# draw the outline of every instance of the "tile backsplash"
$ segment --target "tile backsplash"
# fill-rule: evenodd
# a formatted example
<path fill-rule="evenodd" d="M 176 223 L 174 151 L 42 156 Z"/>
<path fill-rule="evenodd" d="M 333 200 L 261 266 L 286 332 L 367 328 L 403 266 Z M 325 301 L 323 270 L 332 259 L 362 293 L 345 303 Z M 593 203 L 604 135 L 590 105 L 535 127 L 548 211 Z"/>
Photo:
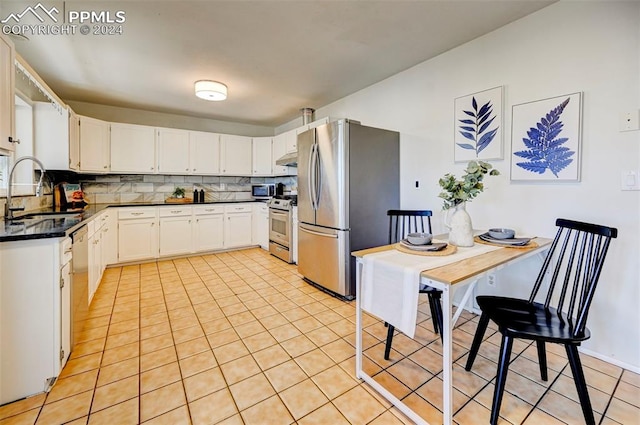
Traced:
<path fill-rule="evenodd" d="M 285 191 L 295 190 L 297 185 L 297 177 L 293 176 L 281 177 L 239 177 L 217 176 L 188 176 L 166 175 L 75 175 L 76 180 L 81 184 L 89 203 L 109 203 L 164 202 L 166 198 L 169 198 L 177 187 L 185 188 L 185 197 L 191 197 L 194 188 L 205 191 L 205 202 L 251 200 L 251 184 L 258 183 L 285 183 Z M 63 180 L 56 177 L 56 181 Z"/>

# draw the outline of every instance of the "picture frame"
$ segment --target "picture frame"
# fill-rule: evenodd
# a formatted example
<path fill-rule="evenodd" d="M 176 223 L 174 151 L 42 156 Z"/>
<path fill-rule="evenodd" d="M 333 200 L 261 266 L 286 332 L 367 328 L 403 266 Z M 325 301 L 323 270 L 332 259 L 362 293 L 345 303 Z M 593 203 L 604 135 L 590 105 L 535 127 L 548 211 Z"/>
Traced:
<path fill-rule="evenodd" d="M 581 164 L 582 110 L 582 92 L 577 92 L 564 95 L 533 101 L 512 106 L 512 127 L 510 181 L 545 182 L 580 182 Z"/>
<path fill-rule="evenodd" d="M 496 160 L 503 159 L 503 91 L 503 86 L 499 86 L 456 98 L 454 102 L 454 162 L 467 162 L 471 160 Z"/>

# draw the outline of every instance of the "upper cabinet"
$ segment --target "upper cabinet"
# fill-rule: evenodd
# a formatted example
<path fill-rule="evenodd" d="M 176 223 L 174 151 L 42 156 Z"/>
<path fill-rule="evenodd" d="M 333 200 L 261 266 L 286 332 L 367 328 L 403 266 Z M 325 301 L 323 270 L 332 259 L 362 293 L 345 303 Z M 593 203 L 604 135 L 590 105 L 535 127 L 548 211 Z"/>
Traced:
<path fill-rule="evenodd" d="M 297 152 L 297 133 L 298 135 L 297 129 L 293 129 L 281 134 L 275 137 L 281 138 L 284 142 L 286 153 Z"/>
<path fill-rule="evenodd" d="M 157 128 L 158 150 L 158 173 L 165 174 L 189 174 L 190 170 L 189 131 L 185 130 L 168 128 Z"/>
<path fill-rule="evenodd" d="M 253 171 L 252 175 L 257 176 L 272 176 L 272 166 L 273 162 L 272 157 L 272 137 L 255 137 L 253 141 L 252 153 Z"/>
<path fill-rule="evenodd" d="M 69 170 L 79 171 L 80 167 L 80 159 L 79 130 L 80 122 L 79 117 L 73 110 L 69 109 L 69 130 L 68 128 L 69 136 L 68 142 L 69 156 Z"/>
<path fill-rule="evenodd" d="M 221 174 L 225 175 L 240 176 L 252 176 L 252 140 L 250 137 L 222 134 L 220 135 L 221 169 Z"/>
<path fill-rule="evenodd" d="M 15 50 L 12 42 L 0 33 L 0 148 L 13 151 L 15 148 L 14 144 L 9 140 L 14 140 L 15 136 L 15 92 L 14 87 L 15 74 L 14 70 Z"/>
<path fill-rule="evenodd" d="M 109 172 L 109 162 L 110 158 L 109 147 L 109 123 L 107 122 L 84 116 L 80 116 L 79 136 L 80 146 L 80 171 L 85 172 L 89 172 L 104 173 Z"/>
<path fill-rule="evenodd" d="M 110 135 L 110 172 L 133 173 L 137 173 L 142 172 L 147 173 L 155 171 L 155 127 L 137 125 L 116 123 L 112 123 Z"/>
<path fill-rule="evenodd" d="M 215 175 L 220 174 L 220 135 L 216 133 L 212 133 L 195 131 L 189 131 L 190 166 L 192 174 L 203 175 Z"/>
<path fill-rule="evenodd" d="M 274 176 L 289 175 L 291 174 L 289 167 L 285 166 L 281 166 L 276 164 L 276 160 L 277 160 L 287 153 L 286 148 L 286 139 L 281 135 L 273 137 L 272 150 L 272 171 Z"/>
<path fill-rule="evenodd" d="M 36 157 L 42 161 L 46 169 L 59 170 L 68 170 L 70 167 L 70 158 L 71 158 L 68 141 L 70 140 L 69 113 L 66 108 L 60 110 L 52 104 L 48 102 L 33 102 L 34 153 Z"/>

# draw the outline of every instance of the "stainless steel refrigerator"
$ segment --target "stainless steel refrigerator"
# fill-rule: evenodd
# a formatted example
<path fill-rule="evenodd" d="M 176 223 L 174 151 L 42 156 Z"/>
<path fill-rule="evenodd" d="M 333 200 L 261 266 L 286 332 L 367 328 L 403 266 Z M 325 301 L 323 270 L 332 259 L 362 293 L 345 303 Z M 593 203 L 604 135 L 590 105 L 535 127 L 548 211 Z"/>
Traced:
<path fill-rule="evenodd" d="M 388 242 L 388 226 L 386 210 L 399 208 L 399 133 L 365 126 L 353 121 L 342 119 L 308 130 L 298 135 L 298 270 L 306 280 L 347 299 L 355 298 L 355 259 L 349 254 L 353 251 L 383 245 Z"/>

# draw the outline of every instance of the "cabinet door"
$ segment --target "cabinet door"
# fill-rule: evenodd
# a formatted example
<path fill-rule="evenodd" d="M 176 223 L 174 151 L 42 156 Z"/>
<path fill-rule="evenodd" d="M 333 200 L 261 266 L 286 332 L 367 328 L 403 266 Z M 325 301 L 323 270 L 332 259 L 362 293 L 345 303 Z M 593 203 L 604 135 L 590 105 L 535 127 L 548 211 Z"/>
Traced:
<path fill-rule="evenodd" d="M 220 135 L 216 133 L 199 132 L 193 131 L 189 133 L 190 153 L 190 160 L 191 174 L 204 175 L 216 175 L 220 173 Z"/>
<path fill-rule="evenodd" d="M 116 264 L 118 257 L 117 232 L 117 223 L 116 212 L 108 210 L 103 213 L 102 219 L 104 219 L 104 223 L 101 228 L 102 236 L 102 258 L 103 270 L 107 265 Z"/>
<path fill-rule="evenodd" d="M 69 108 L 69 170 L 79 171 L 80 167 L 80 143 L 79 136 L 80 138 L 79 129 L 80 123 L 79 116 Z"/>
<path fill-rule="evenodd" d="M 253 227 L 252 244 L 255 245 L 260 245 L 264 249 L 268 250 L 269 248 L 268 244 L 269 240 L 269 218 L 267 205 L 263 203 L 254 204 L 252 223 Z"/>
<path fill-rule="evenodd" d="M 146 218 L 142 219 L 136 219 L 120 220 L 118 224 L 118 258 L 120 262 L 156 258 L 158 254 L 158 227 L 155 218 Z"/>
<path fill-rule="evenodd" d="M 94 295 L 98 288 L 101 277 L 102 254 L 101 247 L 101 236 L 100 231 L 97 231 L 88 238 L 89 249 L 88 280 L 88 287 L 89 297 L 88 302 L 90 304 Z"/>
<path fill-rule="evenodd" d="M 252 142 L 251 138 L 242 136 L 230 135 L 220 135 L 221 151 L 221 174 L 226 175 L 240 176 L 252 174 Z"/>
<path fill-rule="evenodd" d="M 194 248 L 196 252 L 222 249 L 224 246 L 224 214 L 211 214 L 209 215 L 199 215 L 195 217 L 194 236 Z"/>
<path fill-rule="evenodd" d="M 80 171 L 100 172 L 103 173 L 109 171 L 109 123 L 88 117 L 80 116 Z"/>
<path fill-rule="evenodd" d="M 252 144 L 252 156 L 253 170 L 252 174 L 255 176 L 272 176 L 272 137 L 258 137 L 253 139 Z"/>
<path fill-rule="evenodd" d="M 281 166 L 276 164 L 275 161 L 277 160 L 287 153 L 286 138 L 283 134 L 274 137 L 272 145 L 272 174 L 275 176 L 288 175 L 292 174 L 287 166 Z"/>
<path fill-rule="evenodd" d="M 70 125 L 68 110 L 66 109 L 59 110 L 48 102 L 32 102 L 33 118 L 32 126 L 34 135 L 34 154 L 44 165 L 47 170 L 65 170 L 69 169 L 69 123 Z"/>
<path fill-rule="evenodd" d="M 306 128 L 302 128 L 304 129 L 298 129 L 301 131 L 299 131 L 295 129 L 282 134 L 285 140 L 286 148 L 286 152 L 289 153 L 293 152 L 297 152 L 297 135 L 301 132 L 306 130 Z"/>
<path fill-rule="evenodd" d="M 245 212 L 243 213 L 230 213 L 226 214 L 224 230 L 224 236 L 225 248 L 228 248 L 244 246 L 248 246 L 252 244 L 252 212 Z"/>
<path fill-rule="evenodd" d="M 155 170 L 155 128 L 147 126 L 116 123 L 112 123 L 110 135 L 111 172 L 134 173 L 153 173 Z"/>
<path fill-rule="evenodd" d="M 9 137 L 15 137 L 15 110 L 14 87 L 14 59 L 15 53 L 13 44 L 5 35 L 0 35 L 0 148 L 12 151 L 16 148 L 13 143 L 9 142 Z"/>
<path fill-rule="evenodd" d="M 190 215 L 188 216 L 166 217 L 160 217 L 159 244 L 159 251 L 161 256 L 184 254 L 192 251 L 192 219 Z"/>
<path fill-rule="evenodd" d="M 71 319 L 70 315 L 71 311 L 71 262 L 69 262 L 63 266 L 61 270 L 60 309 L 60 323 L 61 327 L 60 332 L 60 371 L 64 367 L 71 351 L 71 337 L 70 333 L 71 327 Z"/>
<path fill-rule="evenodd" d="M 164 174 L 188 174 L 190 171 L 189 156 L 189 131 L 185 130 L 172 129 L 168 128 L 158 128 L 158 172 Z"/>

